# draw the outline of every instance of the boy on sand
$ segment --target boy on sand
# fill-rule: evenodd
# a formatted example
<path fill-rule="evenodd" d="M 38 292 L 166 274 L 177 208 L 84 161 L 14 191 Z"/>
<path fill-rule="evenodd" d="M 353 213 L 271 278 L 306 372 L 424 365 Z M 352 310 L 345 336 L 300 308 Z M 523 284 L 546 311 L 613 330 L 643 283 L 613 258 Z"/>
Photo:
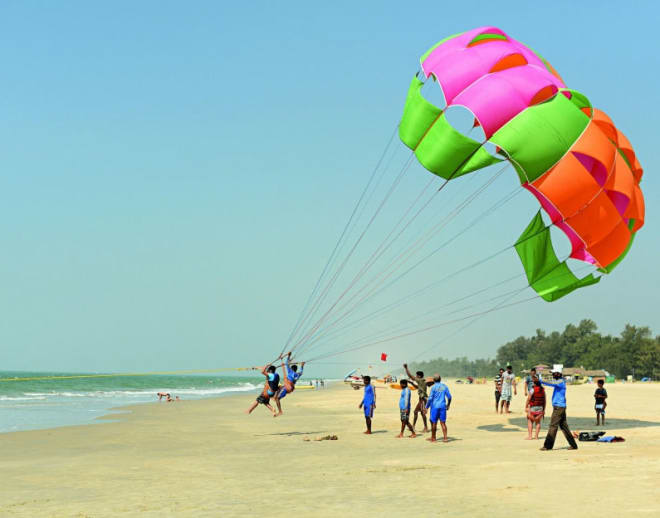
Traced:
<path fill-rule="evenodd" d="M 364 386 L 364 396 L 358 408 L 363 408 L 364 412 L 367 430 L 363 434 L 371 434 L 371 427 L 373 412 L 376 406 L 376 398 L 374 388 L 370 383 L 371 379 L 370 376 L 363 376 Z"/>
<path fill-rule="evenodd" d="M 426 417 L 427 389 L 427 383 L 423 371 L 417 371 L 415 376 L 412 375 L 409 370 L 407 364 L 402 364 L 405 370 L 407 375 L 410 379 L 414 379 L 418 394 L 418 401 L 414 411 L 414 419 L 412 425 L 414 430 L 419 414 L 421 413 L 424 426 L 423 433 L 428 432 L 427 420 Z"/>
<path fill-rule="evenodd" d="M 600 425 L 602 419 L 602 425 L 605 426 L 605 409 L 607 405 L 606 400 L 608 396 L 606 389 L 604 389 L 604 382 L 602 379 L 597 381 L 598 387 L 594 394 L 595 402 L 596 420 L 596 424 Z"/>
<path fill-rule="evenodd" d="M 275 395 L 279 389 L 279 382 L 280 378 L 276 371 L 275 365 L 267 365 L 262 368 L 261 372 L 266 378 L 264 388 L 261 394 L 256 399 L 246 412 L 249 415 L 259 404 L 263 404 L 275 415 L 275 411 L 269 403 L 271 397 Z M 252 370 L 258 370 L 258 367 L 253 367 Z"/>
<path fill-rule="evenodd" d="M 412 426 L 409 421 L 409 415 L 411 407 L 411 392 L 408 386 L 408 381 L 404 379 L 400 381 L 401 391 L 401 395 L 399 403 L 401 424 L 401 429 L 400 434 L 395 437 L 402 438 L 406 425 L 411 432 L 410 438 L 417 437 Z"/>
<path fill-rule="evenodd" d="M 430 417 L 431 425 L 431 438 L 427 439 L 431 442 L 436 442 L 437 421 L 440 421 L 441 426 L 443 433 L 443 442 L 448 442 L 446 422 L 446 413 L 449 409 L 452 399 L 449 389 L 445 384 L 441 383 L 441 376 L 437 374 L 434 377 L 434 383 L 430 391 L 426 407 L 431 409 Z"/>
<path fill-rule="evenodd" d="M 298 365 L 290 365 L 291 355 L 290 351 L 285 358 L 285 362 L 282 364 L 282 368 L 284 376 L 284 381 L 283 386 L 275 395 L 275 400 L 278 410 L 274 417 L 282 415 L 282 410 L 280 400 L 284 398 L 289 393 L 293 392 L 295 389 L 295 385 L 303 373 L 305 362 L 301 362 L 300 372 L 298 372 Z"/>
<path fill-rule="evenodd" d="M 495 410 L 497 414 L 499 410 L 499 402 L 501 397 L 502 385 L 502 377 L 504 372 L 504 368 L 499 368 L 499 374 L 494 378 L 495 392 Z"/>

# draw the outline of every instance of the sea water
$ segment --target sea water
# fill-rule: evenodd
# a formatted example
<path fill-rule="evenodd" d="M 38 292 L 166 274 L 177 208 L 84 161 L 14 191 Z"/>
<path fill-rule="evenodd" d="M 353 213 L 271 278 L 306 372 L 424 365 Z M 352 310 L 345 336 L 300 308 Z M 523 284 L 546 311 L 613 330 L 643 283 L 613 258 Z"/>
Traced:
<path fill-rule="evenodd" d="M 76 375 L 81 374 L 18 372 L 0 371 L 0 433 L 25 430 L 42 429 L 63 426 L 94 423 L 97 417 L 112 413 L 110 409 L 127 405 L 157 401 L 157 392 L 170 393 L 173 398 L 179 396 L 182 400 L 215 397 L 240 392 L 258 392 L 263 386 L 263 378 L 198 375 L 160 375 L 65 379 L 29 380 L 20 381 L 24 378 Z M 177 404 L 167 403 L 163 399 L 162 404 Z"/>

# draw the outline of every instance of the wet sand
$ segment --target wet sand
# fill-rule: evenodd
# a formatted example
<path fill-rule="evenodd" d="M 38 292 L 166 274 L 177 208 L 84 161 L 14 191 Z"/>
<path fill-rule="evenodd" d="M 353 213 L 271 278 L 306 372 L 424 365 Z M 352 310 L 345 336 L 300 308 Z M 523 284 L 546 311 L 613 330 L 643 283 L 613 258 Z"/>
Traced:
<path fill-rule="evenodd" d="M 503 516 L 531 511 L 535 516 L 602 514 L 614 516 L 660 516 L 660 384 L 607 384 L 609 398 L 607 434 L 624 436 L 627 442 L 615 444 L 579 443 L 579 451 L 568 451 L 560 431 L 554 452 L 540 452 L 542 441 L 527 441 L 523 395 L 514 398 L 511 415 L 495 415 L 492 385 L 461 385 L 448 381 L 454 400 L 448 416 L 450 443 L 429 444 L 422 435 L 416 439 L 395 439 L 399 430 L 398 391 L 378 387 L 373 436 L 363 436 L 364 420 L 357 407 L 362 394 L 340 384 L 320 391 L 301 390 L 283 400 L 285 415 L 275 419 L 261 406 L 250 417 L 243 413 L 254 398 L 253 394 L 205 400 L 133 406 L 115 422 L 0 435 L 1 482 L 0 487 L 0 516 L 253 516 L 264 513 L 274 516 L 338 516 L 343 513 L 360 516 L 392 515 Z M 568 422 L 573 430 L 595 430 L 592 384 L 568 387 Z M 338 441 L 307 442 L 302 439 L 336 433 Z M 550 419 L 546 417 L 542 438 Z"/>

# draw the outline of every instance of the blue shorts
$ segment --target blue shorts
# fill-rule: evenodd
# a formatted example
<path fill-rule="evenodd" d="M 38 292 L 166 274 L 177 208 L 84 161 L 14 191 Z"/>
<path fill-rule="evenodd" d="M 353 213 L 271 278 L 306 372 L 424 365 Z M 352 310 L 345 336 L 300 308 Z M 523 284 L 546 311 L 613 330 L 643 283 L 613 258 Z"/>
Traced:
<path fill-rule="evenodd" d="M 369 417 L 369 418 L 373 417 L 373 405 L 364 405 L 363 408 L 365 417 Z"/>
<path fill-rule="evenodd" d="M 283 387 L 279 393 L 279 396 L 278 396 L 280 400 L 284 398 L 287 394 L 288 393 L 287 389 Z"/>
<path fill-rule="evenodd" d="M 435 408 L 431 407 L 430 419 L 431 423 L 436 423 L 439 419 L 442 423 L 446 421 L 446 407 L 439 408 Z"/>

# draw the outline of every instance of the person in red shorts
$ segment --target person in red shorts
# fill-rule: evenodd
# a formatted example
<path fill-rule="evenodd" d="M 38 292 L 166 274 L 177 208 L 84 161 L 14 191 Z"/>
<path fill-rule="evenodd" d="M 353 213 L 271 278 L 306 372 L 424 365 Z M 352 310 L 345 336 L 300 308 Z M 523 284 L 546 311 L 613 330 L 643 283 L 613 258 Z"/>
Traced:
<path fill-rule="evenodd" d="M 541 426 L 541 422 L 544 416 L 546 404 L 545 390 L 541 384 L 538 376 L 533 376 L 533 389 L 529 391 L 526 402 L 526 406 L 528 434 L 527 440 L 531 440 L 533 431 L 535 426 L 535 434 L 534 439 L 538 439 Z"/>

